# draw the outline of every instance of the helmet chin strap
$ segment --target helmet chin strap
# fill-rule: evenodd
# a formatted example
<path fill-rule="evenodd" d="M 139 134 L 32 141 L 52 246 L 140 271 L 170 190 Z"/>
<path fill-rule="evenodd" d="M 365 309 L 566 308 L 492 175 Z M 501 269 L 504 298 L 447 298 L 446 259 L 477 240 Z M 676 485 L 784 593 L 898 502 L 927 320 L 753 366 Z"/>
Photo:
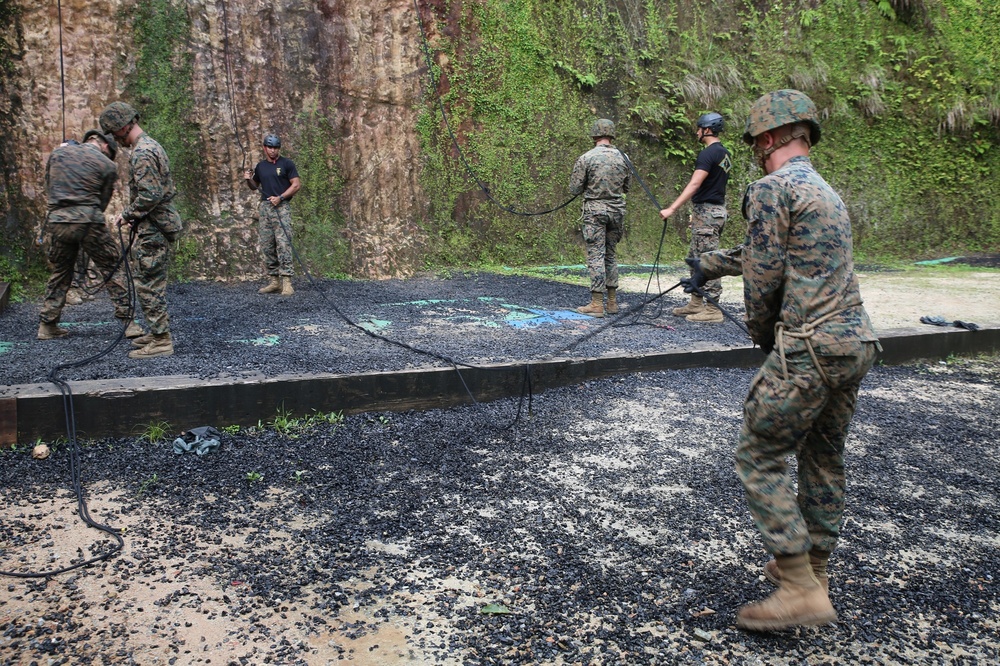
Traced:
<path fill-rule="evenodd" d="M 765 173 L 768 173 L 765 165 L 768 158 L 778 149 L 796 139 L 802 139 L 808 147 L 811 147 L 810 132 L 809 128 L 800 124 L 796 124 L 789 133 L 766 149 L 759 148 L 755 142 L 752 149 L 758 165 Z"/>

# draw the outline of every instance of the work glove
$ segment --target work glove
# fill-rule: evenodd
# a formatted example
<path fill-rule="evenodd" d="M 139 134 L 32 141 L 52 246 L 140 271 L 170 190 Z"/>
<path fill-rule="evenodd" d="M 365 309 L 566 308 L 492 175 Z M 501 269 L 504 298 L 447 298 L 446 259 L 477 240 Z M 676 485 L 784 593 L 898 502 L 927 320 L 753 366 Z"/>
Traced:
<path fill-rule="evenodd" d="M 691 277 L 687 278 L 683 278 L 679 281 L 683 287 L 684 292 L 689 294 L 693 293 L 702 294 L 702 288 L 707 281 L 705 276 L 701 269 L 700 260 L 695 257 L 690 257 L 685 260 L 692 272 Z"/>

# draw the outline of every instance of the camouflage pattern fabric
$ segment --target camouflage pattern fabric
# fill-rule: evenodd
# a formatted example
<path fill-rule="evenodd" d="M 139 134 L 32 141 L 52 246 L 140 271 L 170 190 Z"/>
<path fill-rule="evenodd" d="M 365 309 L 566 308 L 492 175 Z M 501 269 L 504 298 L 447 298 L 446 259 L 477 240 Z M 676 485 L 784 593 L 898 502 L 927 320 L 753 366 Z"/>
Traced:
<path fill-rule="evenodd" d="M 76 223 L 63 222 L 52 226 L 48 257 L 51 275 L 46 287 L 40 318 L 41 323 L 54 324 L 60 321 L 61 313 L 66 301 L 66 295 L 71 285 L 79 252 L 81 248 L 91 257 L 103 275 L 109 275 L 118 265 L 121 249 L 108 232 L 101 212 L 95 208 L 81 206 L 80 211 L 91 211 L 79 218 L 84 221 Z M 105 284 L 115 306 L 115 316 L 120 319 L 128 319 L 130 307 L 122 270 L 118 270 Z"/>
<path fill-rule="evenodd" d="M 855 409 L 860 384 L 876 358 L 875 344 L 867 342 L 857 354 L 818 357 L 830 385 L 824 383 L 809 354 L 804 352 L 785 355 L 790 379 L 785 379 L 778 354 L 772 352 L 754 379 L 744 409 L 744 417 L 736 457 L 737 472 L 744 486 L 750 510 L 768 552 L 783 555 L 800 554 L 813 548 L 833 552 L 839 537 L 845 501 L 844 445 Z M 788 473 L 786 458 L 796 455 L 798 470 L 798 491 Z"/>
<path fill-rule="evenodd" d="M 109 204 L 117 177 L 117 167 L 95 144 L 85 144 L 64 144 L 53 151 L 46 165 L 46 189 L 50 223 L 81 223 L 78 212 L 58 213 L 61 209 L 75 207 L 88 207 L 99 212 L 105 210 Z M 99 222 L 104 223 L 102 215 Z"/>
<path fill-rule="evenodd" d="M 822 325 L 813 335 L 812 344 L 820 354 L 834 355 L 859 352 L 863 343 L 878 340 L 861 300 L 859 284 L 853 269 L 851 226 L 846 208 L 839 196 L 815 170 L 808 157 L 794 157 L 773 173 L 753 183 L 747 192 L 748 235 L 742 247 L 701 254 L 701 267 L 707 278 L 713 279 L 722 275 L 743 275 L 748 326 L 752 339 L 764 349 L 774 347 L 776 322 L 782 321 L 788 329 L 794 329 L 848 306 L 848 310 Z M 803 341 L 792 341 L 789 351 L 800 351 L 806 347 Z"/>
<path fill-rule="evenodd" d="M 177 191 L 170 174 L 170 167 L 168 157 L 160 144 L 143 132 L 138 138 L 130 156 L 130 175 L 129 182 L 130 202 L 121 215 L 127 220 L 147 220 L 159 228 L 167 240 L 174 241 L 183 229 L 181 219 L 171 202 Z"/>
<path fill-rule="evenodd" d="M 94 144 L 64 144 L 53 151 L 46 166 L 47 216 L 48 259 L 51 275 L 47 284 L 39 321 L 43 323 L 58 324 L 74 275 L 77 258 L 81 248 L 94 260 L 104 276 L 110 274 L 117 266 L 121 251 L 108 232 L 103 212 L 110 201 L 117 176 L 115 164 Z M 128 317 L 129 305 L 122 272 L 118 271 L 108 280 L 107 289 L 114 303 L 117 318 Z"/>
<path fill-rule="evenodd" d="M 616 246 L 623 236 L 624 224 L 623 216 L 619 213 L 599 213 L 595 214 L 585 214 L 583 220 L 583 236 L 586 243 L 587 265 L 591 281 L 590 292 L 606 292 L 608 287 L 617 288 L 619 279 L 618 266 L 616 260 Z"/>
<path fill-rule="evenodd" d="M 707 252 L 711 252 L 719 249 L 720 238 L 727 220 L 727 211 L 724 205 L 702 203 L 704 204 L 693 204 L 693 209 L 690 221 L 691 235 L 691 244 L 688 256 L 693 258 Z M 722 290 L 721 279 L 716 278 L 706 282 L 703 288 L 710 295 L 717 300 L 721 296 Z"/>
<path fill-rule="evenodd" d="M 275 206 L 265 199 L 259 206 L 259 227 L 260 249 L 265 259 L 268 275 L 291 277 L 293 273 L 292 231 L 290 206 L 287 201 Z"/>
<path fill-rule="evenodd" d="M 169 242 L 157 226 L 148 221 L 143 221 L 138 224 L 137 238 L 132 248 L 137 267 L 134 278 L 135 292 L 151 334 L 158 335 L 170 332 L 170 326 L 166 300 L 167 272 L 169 264 Z"/>
<path fill-rule="evenodd" d="M 181 220 L 171 201 L 177 192 L 170 174 L 169 159 L 160 144 L 143 132 L 137 140 L 130 157 L 130 174 L 129 181 L 130 201 L 122 215 L 125 220 L 138 220 L 137 238 L 134 247 L 137 269 L 134 280 L 136 293 L 151 333 L 158 335 L 169 332 L 169 318 L 166 300 L 167 270 L 169 263 L 169 242 L 175 239 L 182 229 Z"/>
<path fill-rule="evenodd" d="M 592 292 L 605 292 L 607 287 L 618 287 L 618 269 L 616 259 L 616 246 L 623 236 L 625 208 L 624 194 L 629 191 L 630 181 L 629 167 L 623 154 L 615 146 L 599 145 L 578 158 L 571 173 L 570 192 L 574 195 L 583 194 L 583 234 L 587 247 L 587 262 Z"/>
<path fill-rule="evenodd" d="M 803 326 L 826 317 L 808 340 L 785 336 L 784 358 L 788 367 L 787 378 L 781 368 L 782 356 L 773 350 L 754 381 L 745 405 L 736 469 L 743 481 L 754 518 L 770 553 L 793 556 L 814 547 L 833 551 L 839 532 L 844 499 L 843 444 L 855 407 L 858 386 L 874 361 L 877 337 L 861 301 L 858 281 L 853 269 L 851 226 L 841 197 L 816 172 L 807 156 L 797 156 L 750 186 L 745 203 L 748 219 L 748 235 L 742 247 L 701 254 L 701 268 L 709 279 L 725 275 L 743 275 L 748 327 L 753 340 L 766 350 L 774 348 L 778 322 L 789 331 L 804 331 Z M 797 494 L 788 476 L 785 456 L 795 453 L 801 471 Z M 808 352 L 807 343 L 816 351 L 816 362 Z M 828 377 L 824 383 L 817 362 Z"/>

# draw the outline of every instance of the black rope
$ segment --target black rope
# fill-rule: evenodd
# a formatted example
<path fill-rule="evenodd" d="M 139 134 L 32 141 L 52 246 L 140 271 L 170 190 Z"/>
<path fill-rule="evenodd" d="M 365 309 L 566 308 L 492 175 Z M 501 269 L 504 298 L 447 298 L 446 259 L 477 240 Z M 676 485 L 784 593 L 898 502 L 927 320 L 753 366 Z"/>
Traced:
<path fill-rule="evenodd" d="M 235 137 L 238 145 L 241 151 L 243 160 L 241 170 L 245 170 L 247 161 L 247 152 L 240 138 L 239 132 L 235 98 L 235 88 L 233 81 L 230 54 L 228 24 L 228 17 L 227 4 L 226 0 L 222 0 L 222 15 L 224 58 L 227 83 L 227 89 L 229 94 L 230 110 L 231 118 Z"/>
<path fill-rule="evenodd" d="M 437 359 L 452 365 L 473 405 L 479 405 L 458 366 L 469 368 L 480 368 L 478 366 L 456 360 L 444 354 L 421 348 L 374 332 L 354 321 L 348 316 L 332 301 L 314 278 L 301 258 L 291 238 L 291 233 L 279 215 L 278 222 L 291 248 L 295 260 L 302 269 L 311 286 L 345 323 L 361 331 L 368 336 L 410 351 Z M 526 385 L 530 393 L 531 382 L 525 365 L 526 376 L 522 383 L 522 394 L 517 414 L 512 422 L 506 426 L 497 429 L 506 430 L 511 428 L 519 421 L 524 400 L 524 386 Z M 529 397 L 529 414 L 530 412 L 530 395 Z"/>
<path fill-rule="evenodd" d="M 130 265 L 125 260 L 136 238 L 136 228 L 132 226 L 127 247 L 123 239 L 119 227 L 119 242 L 123 249 L 119 265 L 124 264 L 124 269 L 127 280 L 127 291 L 129 306 L 128 318 L 118 335 L 108 346 L 92 356 L 77 361 L 56 365 L 48 375 L 48 380 L 57 386 L 61 394 L 70 455 L 71 483 L 77 499 L 77 512 L 86 525 L 110 535 L 115 541 L 110 550 L 85 560 L 52 571 L 24 573 L 0 570 L 0 576 L 29 579 L 51 577 L 93 564 L 110 558 L 123 549 L 124 543 L 120 530 L 98 522 L 92 518 L 86 502 L 82 481 L 79 446 L 72 390 L 69 384 L 61 374 L 63 370 L 81 367 L 108 355 L 124 338 L 128 325 L 133 319 L 135 312 L 135 289 Z"/>
<path fill-rule="evenodd" d="M 540 211 L 519 211 L 498 201 L 491 193 L 488 186 L 477 175 L 468 161 L 453 130 L 447 113 L 440 95 L 436 94 L 438 84 L 434 72 L 434 66 L 429 44 L 420 12 L 419 0 L 414 0 L 414 4 L 421 36 L 423 49 L 432 89 L 436 95 L 436 101 L 452 143 L 468 173 L 483 192 L 488 200 L 502 210 L 517 216 L 538 216 L 553 213 L 567 206 L 580 195 L 575 195 L 566 201 L 552 208 Z"/>
<path fill-rule="evenodd" d="M 65 93 L 65 76 L 63 54 L 62 25 L 61 0 L 57 0 L 57 12 L 59 32 L 59 54 L 60 70 L 61 88 L 62 138 L 64 143 L 66 140 L 66 128 L 65 105 L 66 96 Z"/>

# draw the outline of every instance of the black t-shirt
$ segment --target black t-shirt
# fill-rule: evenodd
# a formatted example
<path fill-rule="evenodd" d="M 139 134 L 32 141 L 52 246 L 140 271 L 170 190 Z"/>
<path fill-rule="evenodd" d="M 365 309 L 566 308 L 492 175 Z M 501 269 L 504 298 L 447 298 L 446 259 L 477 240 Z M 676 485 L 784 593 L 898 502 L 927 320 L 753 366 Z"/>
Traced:
<path fill-rule="evenodd" d="M 294 162 L 280 155 L 274 163 L 264 160 L 258 163 L 255 168 L 253 178 L 259 185 L 263 201 L 272 196 L 280 196 L 289 188 L 292 177 L 297 179 L 298 175 Z"/>
<path fill-rule="evenodd" d="M 721 142 L 716 142 L 702 149 L 696 160 L 695 169 L 707 171 L 708 175 L 691 199 L 692 203 L 725 204 L 725 193 L 730 171 L 732 167 L 732 160 L 728 151 Z"/>

